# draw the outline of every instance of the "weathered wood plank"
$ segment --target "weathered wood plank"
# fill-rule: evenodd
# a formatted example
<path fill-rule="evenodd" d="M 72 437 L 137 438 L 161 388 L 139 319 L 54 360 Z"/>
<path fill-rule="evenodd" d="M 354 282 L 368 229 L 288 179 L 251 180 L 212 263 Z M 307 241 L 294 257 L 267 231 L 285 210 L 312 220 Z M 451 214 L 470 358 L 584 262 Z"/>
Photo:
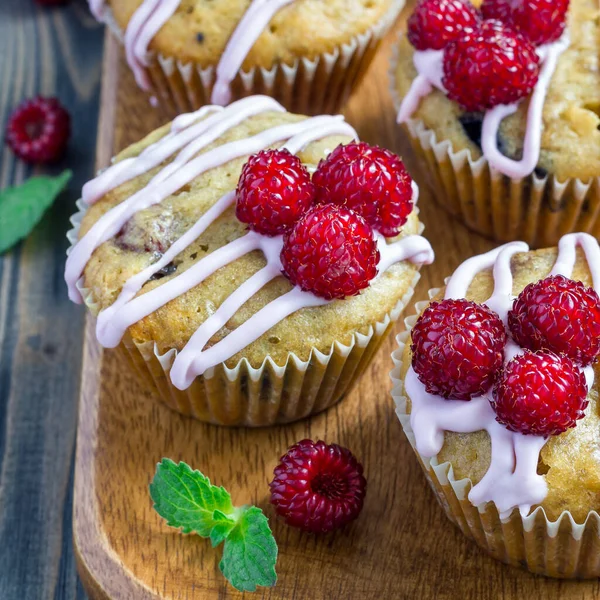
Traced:
<path fill-rule="evenodd" d="M 67 244 L 64 236 L 77 194 L 94 169 L 103 30 L 91 19 L 84 1 L 56 9 L 42 8 L 31 0 L 1 0 L 0 5 L 0 124 L 2 128 L 13 107 L 25 98 L 38 94 L 59 96 L 73 117 L 73 135 L 67 157 L 49 172 L 68 167 L 75 172 L 69 191 L 61 197 L 29 238 L 0 259 L 0 596 L 3 600 L 49 598 L 68 600 L 86 597 L 76 576 L 72 546 L 72 505 L 73 459 L 81 353 L 82 312 L 67 301 L 62 275 Z M 2 148 L 0 159 L 0 188 L 21 182 L 35 171 L 14 158 L 11 152 Z"/>

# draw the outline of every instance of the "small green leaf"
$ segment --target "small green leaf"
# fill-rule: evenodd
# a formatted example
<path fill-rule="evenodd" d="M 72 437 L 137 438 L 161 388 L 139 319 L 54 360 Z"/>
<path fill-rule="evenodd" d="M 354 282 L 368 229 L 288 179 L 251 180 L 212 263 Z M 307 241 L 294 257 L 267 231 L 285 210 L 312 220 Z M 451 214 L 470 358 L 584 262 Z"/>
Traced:
<path fill-rule="evenodd" d="M 208 478 L 198 471 L 194 471 L 186 464 L 182 462 L 178 464 L 169 459 L 163 459 L 158 465 L 154 479 L 150 486 L 150 493 L 153 500 L 155 510 L 166 520 L 168 525 L 182 529 L 183 533 L 190 533 L 194 532 L 203 537 L 209 537 L 213 528 L 217 522 L 223 520 L 220 515 L 226 517 L 234 512 L 229 493 L 221 487 L 213 486 Z M 219 511 L 219 518 L 215 520 L 215 511 Z"/>
<path fill-rule="evenodd" d="M 72 176 L 72 172 L 68 170 L 56 177 L 44 176 L 32 177 L 19 186 L 7 188 L 0 192 L 0 255 L 29 234 L 58 196 L 65 188 Z"/>
<path fill-rule="evenodd" d="M 255 591 L 257 586 L 274 586 L 277 580 L 275 569 L 278 551 L 276 543 L 268 524 L 268 520 L 260 509 L 256 507 L 251 507 L 244 510 L 235 527 L 226 538 L 220 568 L 223 574 L 234 587 L 241 591 Z"/>

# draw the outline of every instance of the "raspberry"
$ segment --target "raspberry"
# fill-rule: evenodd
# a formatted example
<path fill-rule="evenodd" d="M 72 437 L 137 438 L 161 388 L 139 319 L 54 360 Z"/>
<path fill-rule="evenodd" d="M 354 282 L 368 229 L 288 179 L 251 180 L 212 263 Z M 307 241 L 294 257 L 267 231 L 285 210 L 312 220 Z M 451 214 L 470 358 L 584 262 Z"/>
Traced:
<path fill-rule="evenodd" d="M 290 448 L 274 471 L 275 477 L 270 484 L 271 496 L 270 502 L 274 505 L 277 513 L 284 518 L 287 524 L 314 533 L 326 533 L 339 528 L 356 519 L 362 510 L 366 489 L 366 481 L 363 475 L 363 468 L 350 451 L 336 444 L 327 445 L 322 441 L 315 442 L 307 439 L 299 442 Z"/>
<path fill-rule="evenodd" d="M 463 0 L 421 0 L 408 20 L 408 39 L 417 50 L 442 49 L 446 44 L 465 32 L 472 31 L 480 19 L 478 12 L 473 5 Z"/>
<path fill-rule="evenodd" d="M 440 302 L 432 302 L 419 317 L 412 331 L 412 367 L 428 392 L 449 399 L 468 400 L 487 391 L 493 383 L 496 373 L 503 363 L 504 349 L 507 337 L 503 324 L 498 315 L 486 306 L 465 300 L 446 299 Z"/>
<path fill-rule="evenodd" d="M 510 23 L 514 4 L 519 0 L 484 0 L 481 6 L 481 13 L 485 19 L 495 19 L 500 20 L 506 23 Z"/>
<path fill-rule="evenodd" d="M 534 350 L 546 349 L 569 356 L 572 360 L 585 366 L 595 361 L 600 351 L 600 298 L 593 288 L 586 288 L 583 284 L 558 275 L 530 284 L 521 292 L 508 316 L 508 325 L 514 339 L 521 347 Z"/>
<path fill-rule="evenodd" d="M 19 105 L 8 120 L 6 131 L 6 143 L 18 157 L 27 162 L 36 163 L 48 163 L 56 161 L 64 154 L 70 134 L 70 116 L 56 98 L 46 98 L 39 96 L 35 99 L 27 100 Z"/>
<path fill-rule="evenodd" d="M 373 228 L 377 229 L 386 237 L 396 236 L 406 221 L 413 208 L 411 178 L 399 157 L 387 150 L 361 142 L 338 146 L 326 159 L 321 161 L 312 179 L 317 189 L 317 202 L 345 206 L 361 214 Z"/>
<path fill-rule="evenodd" d="M 546 436 L 559 434 L 576 425 L 576 421 L 584 416 L 584 411 L 588 404 L 586 383 L 584 373 L 566 356 L 561 356 L 548 351 L 539 351 L 534 353 L 527 351 L 522 355 L 518 355 L 507 364 L 494 387 L 492 404 L 497 416 L 497 421 L 506 426 L 509 430 L 526 434 Z"/>
<path fill-rule="evenodd" d="M 284 272 L 294 285 L 298 285 L 302 289 L 329 300 L 355 295 L 368 286 L 370 281 L 376 276 L 379 259 L 379 252 L 370 226 L 360 215 L 348 209 L 329 204 L 314 208 L 300 219 L 285 236 L 281 257 Z"/>
<path fill-rule="evenodd" d="M 447 90 L 448 97 L 456 101 L 467 111 L 484 111 L 500 104 L 510 104 L 518 101 L 530 94 L 539 77 L 539 59 L 532 44 L 524 37 L 499 21 L 489 20 L 484 22 L 471 33 L 465 35 L 451 43 L 445 49 L 443 66 L 444 72 L 443 83 Z"/>
<path fill-rule="evenodd" d="M 481 8 L 483 15 L 487 18 L 498 18 L 518 30 L 534 44 L 539 45 L 555 41 L 562 35 L 566 25 L 566 16 L 569 5 L 569 0 L 485 0 Z"/>
<path fill-rule="evenodd" d="M 252 156 L 244 166 L 238 184 L 236 194 L 237 198 L 236 215 L 241 222 L 248 224 L 250 228 L 260 233 L 271 236 L 283 233 L 296 222 L 301 215 L 307 211 L 313 202 L 315 191 L 308 172 L 298 158 L 285 149 L 262 151 Z"/>

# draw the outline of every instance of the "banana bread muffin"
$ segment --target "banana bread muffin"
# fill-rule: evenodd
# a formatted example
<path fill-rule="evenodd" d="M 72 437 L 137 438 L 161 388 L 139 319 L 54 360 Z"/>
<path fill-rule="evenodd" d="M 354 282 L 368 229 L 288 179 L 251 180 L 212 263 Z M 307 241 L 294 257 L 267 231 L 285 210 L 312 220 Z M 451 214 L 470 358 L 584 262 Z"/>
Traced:
<path fill-rule="evenodd" d="M 600 8 L 596 0 L 513 2 L 512 14 L 502 13 L 500 0 L 485 0 L 480 9 L 461 0 L 422 0 L 409 23 L 409 34 L 400 38 L 392 75 L 392 86 L 400 121 L 408 132 L 440 202 L 474 230 L 502 241 L 523 239 L 535 246 L 555 245 L 560 237 L 570 231 L 587 231 L 598 238 L 600 231 L 595 212 L 600 199 Z M 426 36 L 431 34 L 424 16 L 438 11 L 461 30 L 434 49 Z M 501 54 L 515 48 L 514 56 L 499 67 L 493 58 L 474 61 L 469 52 L 483 51 Z M 430 87 L 416 91 L 433 72 L 437 74 Z M 490 17 L 504 19 L 493 28 Z M 535 32 L 527 27 L 530 22 L 535 23 Z M 538 10 L 538 17 L 528 12 Z"/>
<path fill-rule="evenodd" d="M 287 113 L 273 99 L 259 96 L 241 100 L 224 109 L 215 105 L 181 117 L 119 154 L 112 166 L 83 188 L 83 200 L 88 207 L 78 218 L 66 270 L 71 299 L 85 302 L 98 317 L 97 335 L 104 347 L 124 346 L 171 406 L 202 419 L 221 423 L 259 425 L 293 420 L 327 407 L 346 393 L 366 365 L 414 289 L 420 265 L 433 259 L 414 209 L 415 188 L 399 159 L 387 151 L 351 142 L 356 133 L 341 117 L 305 117 Z"/>
<path fill-rule="evenodd" d="M 96 17 L 109 23 L 124 40 L 127 58 L 140 86 L 153 94 L 152 98 L 182 113 L 211 102 L 224 105 L 235 99 L 257 93 L 267 94 L 276 98 L 291 110 L 316 114 L 338 110 L 368 65 L 381 39 L 390 27 L 404 4 L 404 0 L 352 0 L 348 2 L 313 0 L 224 0 L 217 2 L 202 0 L 169 0 L 159 3 L 154 0 L 90 0 L 90 6 Z"/>
<path fill-rule="evenodd" d="M 430 292 L 432 301 L 418 304 L 418 316 L 406 321 L 410 331 L 399 338 L 400 348 L 395 354 L 394 393 L 399 418 L 434 489 L 451 520 L 495 557 L 546 575 L 561 577 L 597 577 L 598 529 L 600 474 L 597 464 L 600 439 L 597 373 L 597 358 L 600 351 L 600 249 L 596 240 L 587 234 L 571 234 L 561 239 L 559 247 L 528 252 L 524 242 L 511 243 L 462 263 L 443 289 Z"/>

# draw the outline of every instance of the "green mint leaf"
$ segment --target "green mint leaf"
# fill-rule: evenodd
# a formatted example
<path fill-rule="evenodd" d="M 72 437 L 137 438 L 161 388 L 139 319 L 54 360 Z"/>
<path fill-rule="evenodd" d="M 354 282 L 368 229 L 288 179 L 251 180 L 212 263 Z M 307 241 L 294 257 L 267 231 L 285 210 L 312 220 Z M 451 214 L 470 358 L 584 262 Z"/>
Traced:
<path fill-rule="evenodd" d="M 0 254 L 5 252 L 20 240 L 26 237 L 39 222 L 46 211 L 52 204 L 56 198 L 65 188 L 72 176 L 72 172 L 67 170 L 57 177 L 45 176 L 32 177 L 19 186 L 7 188 L 0 192 Z"/>
<path fill-rule="evenodd" d="M 158 465 L 154 479 L 150 486 L 150 493 L 153 500 L 155 510 L 166 520 L 168 525 L 181 529 L 185 534 L 194 532 L 203 537 L 209 537 L 214 526 L 224 520 L 220 517 L 233 514 L 234 510 L 229 493 L 224 488 L 212 485 L 209 479 L 199 472 L 193 470 L 183 462 L 177 464 L 169 459 L 163 459 Z M 217 520 L 215 518 L 215 511 L 219 511 Z"/>
<path fill-rule="evenodd" d="M 224 542 L 223 556 L 219 566 L 223 574 L 234 587 L 241 591 L 255 591 L 257 586 L 274 586 L 277 580 L 275 569 L 278 552 L 277 545 L 268 524 L 268 520 L 259 508 L 246 506 L 239 508 L 233 507 L 230 495 L 224 488 L 212 485 L 207 477 L 197 470 L 192 470 L 184 461 L 177 464 L 166 457 L 157 466 L 156 473 L 150 486 L 150 494 L 154 502 L 154 508 L 167 522 L 170 526 L 181 529 L 183 533 L 196 533 L 201 536 L 210 538 L 213 548 Z"/>
<path fill-rule="evenodd" d="M 230 532 L 225 541 L 222 560 L 219 566 L 223 574 L 234 587 L 241 591 L 255 591 L 257 586 L 274 586 L 277 580 L 275 569 L 278 551 L 276 542 L 269 527 L 267 518 L 258 507 L 250 507 L 243 510 L 234 529 Z"/>

